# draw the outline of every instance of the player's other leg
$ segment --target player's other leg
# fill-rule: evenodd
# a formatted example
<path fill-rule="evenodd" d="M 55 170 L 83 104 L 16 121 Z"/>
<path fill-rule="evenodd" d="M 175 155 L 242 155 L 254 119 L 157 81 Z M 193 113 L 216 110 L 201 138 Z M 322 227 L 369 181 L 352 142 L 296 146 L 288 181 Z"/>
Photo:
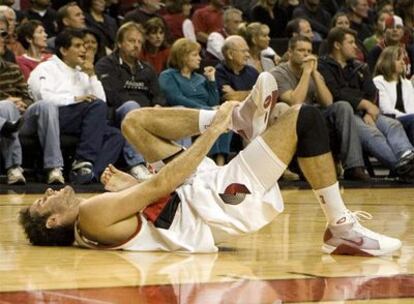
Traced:
<path fill-rule="evenodd" d="M 122 132 L 128 141 L 133 145 L 136 150 L 143 154 L 146 161 L 150 163 L 156 162 L 173 156 L 182 151 L 182 147 L 172 141 L 200 134 L 199 121 L 200 110 L 181 108 L 141 108 L 127 114 L 122 123 Z"/>
<path fill-rule="evenodd" d="M 317 109 L 311 106 L 303 106 L 290 109 L 260 136 L 268 147 L 281 162 L 288 164 L 295 152 L 297 154 L 299 164 L 306 178 L 314 190 L 315 195 L 320 203 L 328 222 L 322 249 L 324 253 L 358 255 L 383 255 L 393 252 L 401 247 L 401 242 L 397 239 L 388 237 L 372 231 L 362 226 L 357 219 L 371 216 L 364 212 L 352 212 L 347 209 L 341 197 L 335 171 L 333 159 L 329 150 L 328 134 L 323 117 Z"/>

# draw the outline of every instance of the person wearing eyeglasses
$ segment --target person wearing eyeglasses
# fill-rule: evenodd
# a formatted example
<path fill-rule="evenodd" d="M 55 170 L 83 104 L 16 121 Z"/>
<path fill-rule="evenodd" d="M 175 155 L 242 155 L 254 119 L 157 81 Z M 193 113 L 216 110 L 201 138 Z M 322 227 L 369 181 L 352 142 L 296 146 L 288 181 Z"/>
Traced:
<path fill-rule="evenodd" d="M 20 56 L 26 51 L 17 39 L 16 34 L 16 14 L 14 10 L 8 6 L 4 5 L 0 5 L 0 14 L 5 16 L 7 20 L 8 24 L 8 36 L 6 41 L 7 47 L 10 51 L 12 51 L 15 56 Z"/>

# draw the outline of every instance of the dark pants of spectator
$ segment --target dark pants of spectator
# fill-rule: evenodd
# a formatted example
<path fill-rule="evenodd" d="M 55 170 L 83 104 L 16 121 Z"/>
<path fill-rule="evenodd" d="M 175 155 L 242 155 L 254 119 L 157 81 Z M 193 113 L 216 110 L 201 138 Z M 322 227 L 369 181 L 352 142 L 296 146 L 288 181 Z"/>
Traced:
<path fill-rule="evenodd" d="M 413 146 L 414 144 L 414 114 L 409 114 L 407 115 L 401 116 L 397 118 L 401 123 L 403 126 L 404 130 L 405 130 L 410 141 Z"/>
<path fill-rule="evenodd" d="M 124 144 L 124 140 L 119 130 L 115 128 L 108 126 L 107 119 L 107 107 L 106 103 L 98 99 L 91 102 L 81 102 L 66 106 L 59 107 L 59 121 L 61 134 L 69 134 L 79 136 L 80 140 L 77 147 L 75 155 L 75 159 L 81 161 L 88 161 L 94 164 L 94 172 L 97 179 L 108 164 L 116 162 L 118 159 Z"/>

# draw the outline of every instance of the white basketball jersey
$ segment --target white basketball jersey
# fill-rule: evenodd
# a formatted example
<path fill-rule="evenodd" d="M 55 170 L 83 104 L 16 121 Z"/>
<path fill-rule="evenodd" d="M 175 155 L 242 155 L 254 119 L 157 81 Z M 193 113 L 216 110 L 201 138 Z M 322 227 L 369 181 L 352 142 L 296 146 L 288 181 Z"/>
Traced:
<path fill-rule="evenodd" d="M 140 230 L 126 242 L 117 246 L 105 249 L 119 249 L 137 251 L 159 251 L 214 252 L 218 250 L 216 245 L 234 235 L 239 235 L 256 231 L 273 220 L 283 209 L 283 202 L 277 183 L 267 191 L 262 186 L 244 163 L 243 159 L 239 154 L 228 165 L 221 167 L 217 166 L 211 159 L 207 158 L 201 163 L 196 172 L 180 187 L 176 191 L 181 200 L 178 206 L 171 224 L 168 229 L 157 227 L 140 212 L 139 217 L 142 223 Z M 81 246 L 91 248 L 100 248 L 99 244 L 95 245 L 84 237 L 75 229 L 76 242 Z"/>

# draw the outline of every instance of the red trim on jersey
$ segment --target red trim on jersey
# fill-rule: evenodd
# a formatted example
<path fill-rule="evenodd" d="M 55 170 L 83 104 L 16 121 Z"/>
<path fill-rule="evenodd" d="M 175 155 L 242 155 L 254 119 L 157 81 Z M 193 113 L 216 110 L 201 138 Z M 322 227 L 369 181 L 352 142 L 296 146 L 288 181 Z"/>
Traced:
<path fill-rule="evenodd" d="M 125 244 L 131 240 L 140 232 L 141 228 L 141 221 L 139 217 L 139 213 L 136 214 L 137 220 L 137 227 L 135 231 L 129 238 L 122 242 L 114 245 L 109 245 L 101 244 L 98 242 L 90 240 L 83 235 L 82 234 L 80 229 L 78 226 L 78 219 L 75 225 L 75 229 L 77 229 L 77 232 L 82 241 L 96 249 L 109 249 L 121 246 Z"/>

